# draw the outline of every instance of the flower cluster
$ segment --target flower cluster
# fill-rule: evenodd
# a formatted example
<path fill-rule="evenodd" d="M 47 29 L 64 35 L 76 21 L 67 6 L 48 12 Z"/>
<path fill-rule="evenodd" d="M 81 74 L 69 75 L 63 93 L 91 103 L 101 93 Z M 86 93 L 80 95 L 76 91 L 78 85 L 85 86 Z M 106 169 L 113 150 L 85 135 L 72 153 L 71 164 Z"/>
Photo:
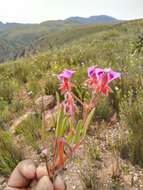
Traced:
<path fill-rule="evenodd" d="M 73 99 L 72 90 L 71 92 L 73 85 L 70 80 L 70 79 L 73 75 L 76 72 L 72 70 L 66 70 L 64 71 L 60 74 L 59 73 L 58 78 L 61 82 L 59 89 L 60 89 L 62 95 L 63 93 L 65 98 L 65 99 L 62 105 L 64 110 L 64 113 L 69 113 L 72 118 L 74 118 L 74 117 L 76 110 L 76 106 L 74 102 L 74 97 Z"/>
<path fill-rule="evenodd" d="M 90 89 L 91 88 L 96 94 L 101 93 L 103 95 L 108 96 L 110 91 L 111 93 L 112 91 L 110 87 L 109 88 L 109 83 L 114 80 L 120 77 L 121 75 L 121 73 L 113 71 L 111 68 L 107 69 L 102 69 L 97 67 L 97 66 L 93 66 L 89 68 L 88 69 L 88 74 L 89 80 L 88 78 L 87 83 Z"/>
<path fill-rule="evenodd" d="M 103 69 L 96 66 L 91 66 L 93 67 L 89 67 L 87 72 L 89 77 L 86 81 L 86 82 L 88 86 L 92 91 L 94 95 L 97 94 L 108 96 L 111 91 L 112 93 L 112 91 L 109 85 L 110 82 L 120 77 L 121 75 L 121 73 L 113 71 L 111 68 L 107 69 Z M 58 78 L 61 82 L 61 83 L 59 88 L 62 95 L 63 93 L 65 97 L 65 101 L 63 103 L 64 112 L 67 113 L 69 113 L 71 117 L 74 117 L 76 110 L 76 105 L 75 105 L 72 91 L 72 87 L 75 86 L 71 83 L 70 79 L 73 75 L 76 72 L 72 70 L 64 70 L 60 75 L 59 73 Z"/>
<path fill-rule="evenodd" d="M 49 159 L 47 155 L 47 151 L 44 151 L 47 169 L 50 179 L 52 180 L 59 170 L 63 169 L 65 161 L 69 159 L 75 152 L 79 147 L 83 141 L 85 137 L 88 127 L 94 114 L 95 108 L 98 102 L 99 96 L 96 96 L 96 94 L 99 94 L 107 96 L 112 91 L 109 85 L 111 81 L 115 80 L 121 76 L 121 74 L 110 69 L 103 69 L 96 66 L 88 67 L 88 78 L 86 81 L 87 86 L 92 92 L 90 101 L 83 101 L 73 93 L 72 88 L 76 86 L 71 82 L 71 78 L 76 71 L 70 70 L 66 70 L 57 76 L 60 81 L 60 86 L 59 88 L 62 95 L 64 95 L 64 100 L 59 108 L 57 116 L 53 146 L 53 156 Z M 79 120 L 75 122 L 75 113 L 77 112 L 77 108 L 75 102 L 76 100 L 83 106 L 82 113 L 83 117 Z"/>
<path fill-rule="evenodd" d="M 75 72 L 76 71 L 70 70 L 66 70 L 64 71 L 60 74 L 58 75 L 58 79 L 61 81 L 60 88 L 59 88 L 61 92 L 61 94 L 65 94 L 66 92 L 70 92 L 72 88 L 73 84 L 70 82 L 70 78 L 72 77 Z"/>

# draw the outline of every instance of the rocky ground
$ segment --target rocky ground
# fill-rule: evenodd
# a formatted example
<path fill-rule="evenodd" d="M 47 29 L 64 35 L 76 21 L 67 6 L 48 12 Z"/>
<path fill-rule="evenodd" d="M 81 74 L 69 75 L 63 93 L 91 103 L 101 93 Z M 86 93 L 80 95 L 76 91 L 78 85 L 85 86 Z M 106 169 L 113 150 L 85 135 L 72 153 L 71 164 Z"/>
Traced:
<path fill-rule="evenodd" d="M 121 128 L 119 124 L 115 124 L 117 125 L 111 127 L 105 128 L 97 132 L 95 131 L 95 136 L 88 136 L 85 143 L 78 152 L 76 156 L 75 161 L 72 161 L 67 164 L 67 170 L 65 173 L 65 180 L 67 184 L 69 190 L 75 190 L 73 189 L 82 190 L 88 189 L 93 190 L 110 190 L 114 189 L 127 190 L 143 190 L 143 170 L 138 166 L 134 166 L 128 161 L 121 158 L 113 149 L 111 143 L 115 143 L 115 140 L 118 140 L 123 132 L 127 132 Z M 92 150 L 96 149 L 98 146 L 98 151 L 93 154 Z M 89 153 L 88 148 L 91 149 Z"/>

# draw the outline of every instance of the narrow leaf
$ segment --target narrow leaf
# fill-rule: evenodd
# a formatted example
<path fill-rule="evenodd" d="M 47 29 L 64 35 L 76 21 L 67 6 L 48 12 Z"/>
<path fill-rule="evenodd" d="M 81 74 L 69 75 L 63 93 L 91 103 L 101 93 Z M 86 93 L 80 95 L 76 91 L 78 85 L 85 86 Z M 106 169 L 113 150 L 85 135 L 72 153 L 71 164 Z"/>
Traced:
<path fill-rule="evenodd" d="M 76 128 L 76 135 L 74 141 L 75 143 L 79 141 L 83 130 L 83 121 L 81 120 L 79 120 L 77 125 Z"/>
<path fill-rule="evenodd" d="M 95 108 L 93 108 L 89 114 L 84 124 L 84 128 L 83 139 L 85 137 L 87 129 L 88 129 L 88 125 L 89 126 L 94 114 L 95 110 Z"/>

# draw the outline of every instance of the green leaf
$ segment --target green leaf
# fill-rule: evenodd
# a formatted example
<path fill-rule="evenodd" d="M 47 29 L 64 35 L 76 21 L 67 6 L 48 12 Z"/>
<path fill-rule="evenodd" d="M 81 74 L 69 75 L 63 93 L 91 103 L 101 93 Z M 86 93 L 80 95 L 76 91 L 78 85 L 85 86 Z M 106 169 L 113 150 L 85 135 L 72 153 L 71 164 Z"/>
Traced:
<path fill-rule="evenodd" d="M 74 142 L 77 143 L 80 139 L 81 135 L 83 131 L 83 120 L 79 120 L 77 125 L 76 128 L 76 135 L 74 139 Z"/>
<path fill-rule="evenodd" d="M 86 132 L 88 128 L 88 126 L 89 126 L 94 114 L 95 110 L 95 108 L 93 108 L 89 114 L 84 124 L 84 125 L 83 129 L 84 127 L 83 138 L 84 138 L 86 134 Z"/>
<path fill-rule="evenodd" d="M 68 135 L 66 138 L 66 140 L 67 144 L 71 144 L 73 140 L 74 135 L 73 137 L 73 135 Z"/>
<path fill-rule="evenodd" d="M 65 129 L 67 128 L 67 122 L 68 124 L 67 120 L 68 121 L 66 117 L 63 119 L 62 125 L 60 129 L 60 135 L 61 137 L 64 136 Z"/>
<path fill-rule="evenodd" d="M 57 122 L 56 127 L 55 136 L 58 137 L 60 136 L 60 129 L 61 129 L 64 116 L 64 114 L 62 110 L 60 109 L 59 109 L 57 118 Z"/>

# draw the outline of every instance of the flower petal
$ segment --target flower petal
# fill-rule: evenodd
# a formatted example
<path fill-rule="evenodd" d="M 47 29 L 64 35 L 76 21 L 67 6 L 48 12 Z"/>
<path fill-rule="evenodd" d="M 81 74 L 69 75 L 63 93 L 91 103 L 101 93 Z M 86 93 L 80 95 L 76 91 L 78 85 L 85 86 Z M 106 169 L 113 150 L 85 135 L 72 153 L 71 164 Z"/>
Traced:
<path fill-rule="evenodd" d="M 69 79 L 70 77 L 71 79 L 72 75 L 76 72 L 72 70 L 66 70 L 64 71 L 60 74 L 57 76 L 59 80 L 63 81 L 65 77 L 66 78 Z"/>
<path fill-rule="evenodd" d="M 98 80 L 101 80 L 103 76 L 104 72 L 104 69 L 98 68 L 96 68 L 96 75 Z"/>
<path fill-rule="evenodd" d="M 91 77 L 92 77 L 93 74 L 95 70 L 96 66 L 91 66 L 93 67 L 89 67 L 88 70 L 88 76 Z"/>
<path fill-rule="evenodd" d="M 121 73 L 113 71 L 111 68 L 110 71 L 108 73 L 108 82 L 112 82 L 111 81 L 116 79 L 120 77 L 121 77 Z"/>

